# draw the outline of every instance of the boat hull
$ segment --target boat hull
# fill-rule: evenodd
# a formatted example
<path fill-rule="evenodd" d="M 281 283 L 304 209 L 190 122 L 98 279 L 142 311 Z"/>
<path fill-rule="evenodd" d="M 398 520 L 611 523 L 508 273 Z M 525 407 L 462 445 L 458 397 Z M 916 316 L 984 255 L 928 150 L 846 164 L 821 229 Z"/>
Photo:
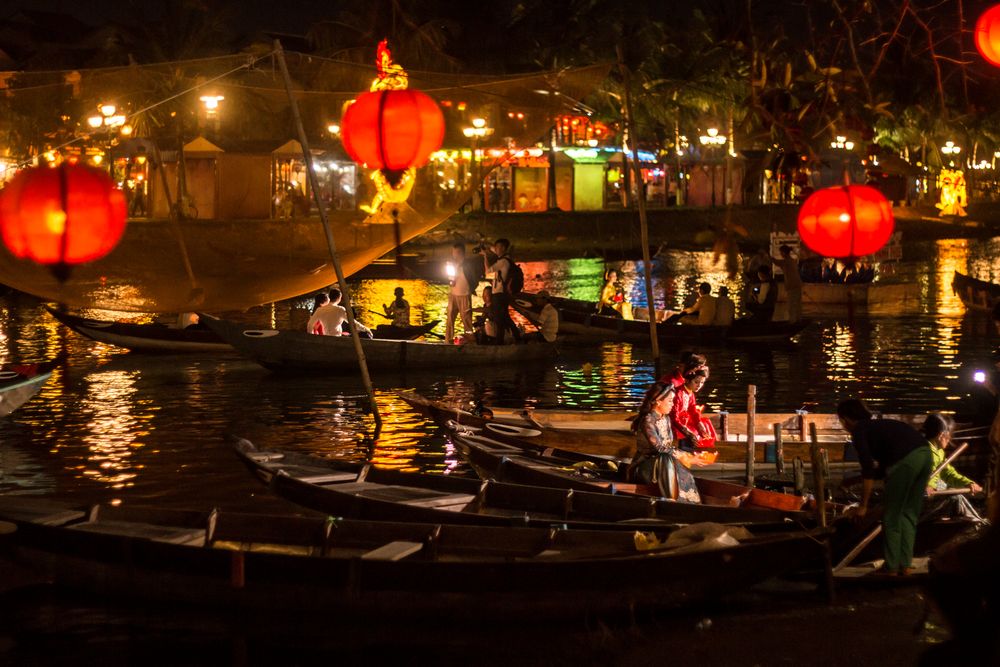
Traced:
<path fill-rule="evenodd" d="M 263 330 L 203 315 L 202 322 L 242 354 L 275 372 L 350 374 L 358 371 L 358 362 L 352 337 L 347 336 L 320 336 L 298 331 L 282 330 Z M 445 369 L 454 372 L 485 365 L 521 363 L 546 361 L 556 357 L 555 346 L 542 343 L 533 343 L 518 345 L 480 345 L 474 344 L 456 345 L 428 342 L 361 339 L 369 369 L 378 370 Z"/>
<path fill-rule="evenodd" d="M 48 307 L 51 316 L 78 334 L 95 341 L 128 349 L 136 352 L 163 353 L 233 352 L 232 346 L 225 342 L 216 334 L 208 329 L 198 328 L 179 329 L 156 323 L 140 324 L 91 319 L 72 315 Z"/>
<path fill-rule="evenodd" d="M 50 379 L 54 364 L 50 362 L 34 364 L 6 364 L 0 367 L 0 417 L 6 416 L 26 403 L 39 392 L 44 384 Z"/>

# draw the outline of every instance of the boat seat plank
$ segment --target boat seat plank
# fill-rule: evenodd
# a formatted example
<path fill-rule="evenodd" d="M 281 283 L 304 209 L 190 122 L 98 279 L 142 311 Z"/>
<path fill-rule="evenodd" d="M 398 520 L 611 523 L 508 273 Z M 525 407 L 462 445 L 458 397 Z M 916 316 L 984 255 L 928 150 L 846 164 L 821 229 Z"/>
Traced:
<path fill-rule="evenodd" d="M 443 494 L 431 498 L 407 500 L 402 501 L 404 504 L 413 506 L 437 508 L 449 508 L 453 506 L 465 507 L 475 499 L 476 495 L 466 494 Z"/>
<path fill-rule="evenodd" d="M 367 560 L 399 561 L 412 555 L 422 550 L 423 544 L 419 542 L 404 541 L 400 540 L 391 542 L 360 555 L 362 559 Z"/>
<path fill-rule="evenodd" d="M 23 499 L 13 496 L 8 496 L 0 499 L 0 509 L 5 517 L 9 520 L 30 522 L 48 526 L 59 526 L 86 518 L 86 512 L 68 507 L 63 503 Z"/>
<path fill-rule="evenodd" d="M 77 524 L 68 528 L 84 532 L 121 535 L 167 543 L 200 546 L 205 544 L 205 529 L 165 526 L 152 524 L 112 521 L 97 521 Z"/>
<path fill-rule="evenodd" d="M 293 475 L 298 480 L 307 483 L 319 485 L 332 484 L 341 484 L 357 479 L 357 473 L 347 472 L 335 472 L 327 471 L 322 473 L 299 475 Z"/>

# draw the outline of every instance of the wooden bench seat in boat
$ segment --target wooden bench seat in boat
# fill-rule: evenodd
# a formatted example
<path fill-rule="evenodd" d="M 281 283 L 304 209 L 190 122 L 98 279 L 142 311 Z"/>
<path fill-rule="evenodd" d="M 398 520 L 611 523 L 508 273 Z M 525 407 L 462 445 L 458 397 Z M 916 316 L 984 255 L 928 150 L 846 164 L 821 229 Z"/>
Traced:
<path fill-rule="evenodd" d="M 422 542 L 416 542 L 399 540 L 388 543 L 377 548 L 362 554 L 361 559 L 368 560 L 399 561 L 421 551 L 424 546 Z"/>
<path fill-rule="evenodd" d="M 86 511 L 80 510 L 67 509 L 64 503 L 48 502 L 31 498 L 20 498 L 16 496 L 5 496 L 0 498 L 0 505 L 5 516 L 12 520 L 28 521 L 47 526 L 60 526 L 70 522 L 84 519 L 87 515 Z"/>
<path fill-rule="evenodd" d="M 369 499 L 403 503 L 409 505 L 447 509 L 454 507 L 463 508 L 475 499 L 475 495 L 470 494 L 452 493 L 410 486 L 377 484 L 365 481 L 338 485 L 337 489 L 342 492 Z"/>
<path fill-rule="evenodd" d="M 68 526 L 69 529 L 85 532 L 118 535 L 167 543 L 197 546 L 205 545 L 206 532 L 204 528 L 196 528 L 169 526 L 137 522 L 99 520 L 81 523 Z"/>

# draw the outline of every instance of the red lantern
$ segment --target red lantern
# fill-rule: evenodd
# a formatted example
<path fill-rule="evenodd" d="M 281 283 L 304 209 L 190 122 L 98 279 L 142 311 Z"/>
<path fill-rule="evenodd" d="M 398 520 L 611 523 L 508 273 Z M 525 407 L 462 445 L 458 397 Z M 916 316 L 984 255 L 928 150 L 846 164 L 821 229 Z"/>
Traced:
<path fill-rule="evenodd" d="M 103 171 L 78 164 L 72 165 L 64 162 L 58 168 L 38 167 L 20 171 L 0 195 L 0 229 L 4 243 L 16 257 L 29 259 L 50 266 L 62 279 L 70 266 L 103 257 L 115 247 L 123 233 L 126 220 L 126 205 L 123 195 Z"/>
<path fill-rule="evenodd" d="M 875 188 L 859 185 L 850 185 L 823 189 L 812 194 L 802 205 L 798 218 L 798 231 L 801 239 L 812 250 L 825 257 L 858 257 L 876 252 L 886 244 L 894 230 L 894 220 L 890 202 Z"/>
<path fill-rule="evenodd" d="M 343 117 L 341 127 L 343 145 L 353 159 L 371 168 L 391 172 L 400 172 L 408 168 L 422 166 L 432 153 L 440 147 L 444 133 L 444 119 L 439 107 L 431 98 L 417 90 L 385 90 L 361 94 L 348 108 Z"/>
<path fill-rule="evenodd" d="M 985 60 L 995 66 L 1000 66 L 1000 5 L 995 5 L 982 14 L 978 20 L 974 29 L 976 47 Z"/>

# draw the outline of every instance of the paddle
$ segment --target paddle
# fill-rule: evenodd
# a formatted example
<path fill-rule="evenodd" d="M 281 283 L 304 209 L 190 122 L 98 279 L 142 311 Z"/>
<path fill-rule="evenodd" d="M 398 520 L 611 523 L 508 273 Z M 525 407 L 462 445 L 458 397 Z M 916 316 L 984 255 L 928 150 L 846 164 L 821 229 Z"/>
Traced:
<path fill-rule="evenodd" d="M 859 553 L 881 533 L 883 528 L 880 522 L 870 533 L 863 538 L 859 544 L 846 555 L 833 569 L 834 573 L 849 565 Z M 939 474 L 943 470 L 968 447 L 968 443 L 965 443 L 960 446 L 931 473 L 931 478 Z"/>
<path fill-rule="evenodd" d="M 378 315 L 384 318 L 391 320 L 393 319 L 393 316 L 377 311 L 372 310 L 367 308 L 367 312 Z"/>

